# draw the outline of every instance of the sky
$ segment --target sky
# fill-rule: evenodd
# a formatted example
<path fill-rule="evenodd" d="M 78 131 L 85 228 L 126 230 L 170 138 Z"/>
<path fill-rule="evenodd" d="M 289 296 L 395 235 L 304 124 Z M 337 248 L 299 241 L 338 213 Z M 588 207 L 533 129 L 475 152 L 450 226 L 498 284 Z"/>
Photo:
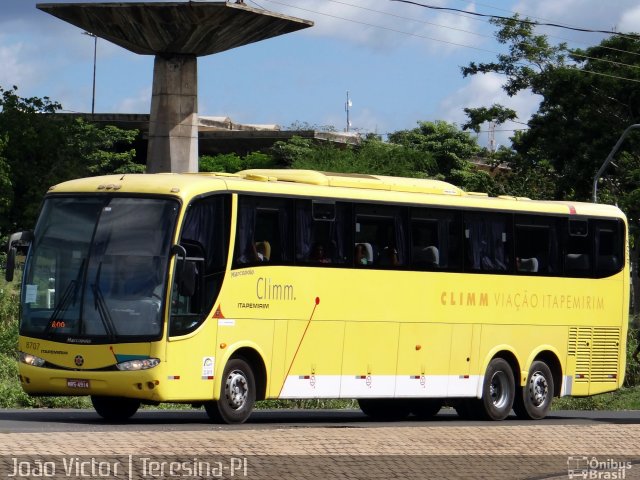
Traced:
<path fill-rule="evenodd" d="M 507 145 L 514 129 L 520 129 L 537 107 L 540 99 L 525 92 L 510 99 L 501 88 L 505 78 L 491 74 L 463 78 L 460 68 L 472 62 L 489 62 L 506 49 L 494 39 L 495 27 L 484 18 L 386 0 L 245 0 L 246 5 L 314 21 L 314 27 L 198 59 L 199 115 L 226 116 L 239 123 L 276 124 L 286 129 L 295 123 L 346 130 L 345 101 L 349 91 L 351 131 L 382 134 L 414 128 L 419 121 L 443 120 L 461 125 L 466 119 L 463 109 L 500 103 L 518 111 L 518 122 L 497 127 L 496 143 Z M 20 97 L 45 96 L 61 103 L 65 112 L 91 112 L 94 41 L 79 29 L 37 9 L 34 0 L 0 0 L 0 87 L 7 89 L 16 84 Z M 541 22 L 559 23 L 591 29 L 621 32 L 640 31 L 640 4 L 635 0 L 447 0 L 416 0 L 420 3 L 492 15 L 512 16 L 515 12 Z M 150 109 L 153 57 L 135 54 L 99 38 L 97 48 L 95 111 L 99 113 L 148 113 Z M 602 34 L 580 33 L 565 29 L 539 27 L 552 43 L 566 42 L 572 47 L 586 48 L 606 38 Z M 478 136 L 480 144 L 487 144 L 488 132 L 484 130 Z"/>

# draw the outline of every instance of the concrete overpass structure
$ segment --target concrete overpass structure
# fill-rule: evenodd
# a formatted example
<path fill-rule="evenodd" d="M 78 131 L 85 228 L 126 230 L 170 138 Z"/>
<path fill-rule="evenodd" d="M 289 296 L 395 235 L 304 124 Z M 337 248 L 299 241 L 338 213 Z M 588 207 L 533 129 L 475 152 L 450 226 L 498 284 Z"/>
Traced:
<path fill-rule="evenodd" d="M 197 171 L 198 146 L 197 91 L 197 57 L 217 53 L 313 26 L 313 22 L 249 7 L 242 3 L 214 2 L 145 2 L 141 3 L 76 3 L 38 4 L 37 8 L 135 53 L 155 56 L 147 160 L 148 173 Z"/>

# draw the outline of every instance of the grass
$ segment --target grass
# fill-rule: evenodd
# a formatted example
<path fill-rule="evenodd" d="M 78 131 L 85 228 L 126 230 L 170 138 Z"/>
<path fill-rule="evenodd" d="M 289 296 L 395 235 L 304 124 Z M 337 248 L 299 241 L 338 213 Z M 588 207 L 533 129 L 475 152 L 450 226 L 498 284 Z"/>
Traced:
<path fill-rule="evenodd" d="M 640 410 L 640 386 L 625 388 L 612 392 L 586 397 L 569 397 L 555 398 L 552 405 L 552 410 Z"/>

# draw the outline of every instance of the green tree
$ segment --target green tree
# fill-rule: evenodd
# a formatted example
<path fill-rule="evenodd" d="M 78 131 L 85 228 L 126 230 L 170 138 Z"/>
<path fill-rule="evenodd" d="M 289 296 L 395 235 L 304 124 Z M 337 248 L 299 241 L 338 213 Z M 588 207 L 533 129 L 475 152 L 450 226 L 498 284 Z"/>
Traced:
<path fill-rule="evenodd" d="M 477 133 L 479 132 L 482 124 L 486 122 L 494 122 L 498 125 L 502 124 L 509 120 L 514 120 L 518 117 L 516 111 L 498 104 L 494 104 L 490 107 L 468 108 L 464 108 L 464 111 L 470 120 L 462 126 L 463 130 L 471 129 Z"/>
<path fill-rule="evenodd" d="M 480 191 L 494 194 L 501 193 L 499 186 L 488 172 L 480 170 L 473 165 L 472 161 L 484 157 L 485 153 L 472 135 L 459 129 L 456 125 L 443 121 L 427 122 L 427 121 L 418 122 L 418 127 L 410 130 L 403 130 L 395 132 L 389 135 L 389 141 L 402 146 L 407 149 L 429 155 L 432 161 L 422 166 L 422 175 L 448 181 L 468 191 Z"/>
<path fill-rule="evenodd" d="M 6 145 L 6 139 L 0 137 L 0 218 L 5 218 L 8 214 L 13 201 L 13 191 L 11 177 L 11 170 L 3 153 L 3 151 Z"/>
<path fill-rule="evenodd" d="M 541 102 L 538 110 L 528 122 L 529 129 L 512 138 L 512 143 L 515 154 L 511 159 L 518 173 L 541 170 L 547 174 L 547 183 L 555 185 L 553 196 L 557 198 L 586 200 L 590 198 L 593 177 L 624 129 L 640 120 L 640 72 L 635 66 L 640 49 L 640 45 L 634 38 L 627 36 L 613 36 L 586 50 L 569 50 L 566 44 L 551 45 L 546 36 L 533 34 L 533 25 L 522 22 L 517 16 L 510 19 L 493 21 L 499 28 L 496 34 L 498 41 L 508 46 L 508 54 L 498 56 L 497 61 L 478 64 L 472 63 L 462 69 L 464 76 L 493 72 L 505 75 L 504 91 L 511 96 L 526 90 L 540 96 Z M 635 187 L 624 180 L 634 176 L 620 167 L 615 173 L 616 181 L 603 181 L 603 196 L 612 201 L 623 202 L 622 197 Z M 506 108 L 495 105 L 490 108 L 468 109 L 469 127 L 477 126 L 482 120 L 499 121 Z M 625 168 L 634 170 L 639 167 L 637 160 L 625 162 Z M 627 145 L 626 152 L 638 151 L 632 138 Z M 549 184 L 540 190 L 547 193 Z"/>
<path fill-rule="evenodd" d="M 275 142 L 271 149 L 271 152 L 276 162 L 284 166 L 291 166 L 295 160 L 313 156 L 315 148 L 312 140 L 310 139 L 295 136 L 288 140 Z"/>
<path fill-rule="evenodd" d="M 222 172 L 233 173 L 242 169 L 242 159 L 236 153 L 231 153 L 229 154 L 221 154 L 213 156 L 209 155 L 202 155 L 199 159 L 199 171 L 204 172 Z"/>
<path fill-rule="evenodd" d="M 79 156 L 86 160 L 88 174 L 93 175 L 132 173 L 144 173 L 146 166 L 135 162 L 136 152 L 131 146 L 138 134 L 138 130 L 124 130 L 114 126 L 108 125 L 102 128 L 78 119 L 71 130 L 73 147 L 78 149 Z"/>
<path fill-rule="evenodd" d="M 321 142 L 295 137 L 285 142 L 276 142 L 272 149 L 274 159 L 282 165 L 297 169 L 308 169 L 332 172 L 404 176 L 411 177 L 426 177 L 426 172 L 434 169 L 434 163 L 430 154 L 402 146 L 384 142 L 374 135 L 364 139 L 359 146 L 339 145 L 328 142 Z"/>
<path fill-rule="evenodd" d="M 50 186 L 69 179 L 105 173 L 122 173 L 143 171 L 143 167 L 134 163 L 135 153 L 129 148 L 137 132 L 126 132 L 115 127 L 99 128 L 81 120 L 76 120 L 56 114 L 63 106 L 47 97 L 22 98 L 17 93 L 17 86 L 6 90 L 0 87 L 0 134 L 4 163 L 0 162 L 0 208 L 6 208 L 0 220 L 0 231 L 5 234 L 12 230 L 33 228 L 41 200 Z"/>
<path fill-rule="evenodd" d="M 241 157 L 235 153 L 221 154 L 213 156 L 205 155 L 201 156 L 199 160 L 199 171 L 204 172 L 219 172 L 234 173 L 240 170 L 258 168 L 275 168 L 277 165 L 272 156 L 261 152 L 251 152 L 244 157 Z"/>

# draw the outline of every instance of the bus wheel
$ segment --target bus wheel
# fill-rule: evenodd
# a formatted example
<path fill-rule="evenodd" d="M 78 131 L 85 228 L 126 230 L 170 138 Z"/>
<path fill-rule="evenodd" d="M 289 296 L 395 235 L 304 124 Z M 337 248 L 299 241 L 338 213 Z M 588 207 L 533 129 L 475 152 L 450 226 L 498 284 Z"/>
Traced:
<path fill-rule="evenodd" d="M 515 399 L 513 408 L 517 416 L 522 419 L 526 419 L 537 420 L 545 417 L 550 409 L 554 391 L 553 377 L 547 364 L 541 361 L 534 361 L 529 372 L 526 385 L 519 389 Z"/>
<path fill-rule="evenodd" d="M 243 358 L 233 358 L 227 364 L 225 368 L 222 381 L 220 398 L 219 401 L 205 402 L 205 409 L 208 415 L 213 421 L 231 424 L 237 424 L 244 423 L 249 417 L 252 412 L 255 403 L 256 395 L 255 378 L 252 370 L 249 364 Z"/>
<path fill-rule="evenodd" d="M 111 422 L 116 422 L 125 421 L 135 414 L 140 406 L 140 400 L 121 397 L 95 396 L 91 396 L 91 402 L 96 412 L 104 419 Z"/>
<path fill-rule="evenodd" d="M 411 412 L 411 406 L 409 402 L 405 400 L 391 399 L 358 399 L 358 403 L 363 413 L 375 420 L 386 421 L 395 421 L 405 419 Z"/>
<path fill-rule="evenodd" d="M 430 419 L 437 415 L 443 405 L 443 401 L 440 399 L 431 399 L 428 398 L 424 399 L 417 399 L 411 401 L 411 413 L 421 420 L 425 420 Z"/>
<path fill-rule="evenodd" d="M 515 384 L 512 370 L 509 364 L 503 358 L 494 358 L 489 364 L 485 373 L 482 392 L 481 405 L 482 414 L 486 419 L 495 420 L 503 420 L 508 416 L 513 406 L 515 394 Z"/>

